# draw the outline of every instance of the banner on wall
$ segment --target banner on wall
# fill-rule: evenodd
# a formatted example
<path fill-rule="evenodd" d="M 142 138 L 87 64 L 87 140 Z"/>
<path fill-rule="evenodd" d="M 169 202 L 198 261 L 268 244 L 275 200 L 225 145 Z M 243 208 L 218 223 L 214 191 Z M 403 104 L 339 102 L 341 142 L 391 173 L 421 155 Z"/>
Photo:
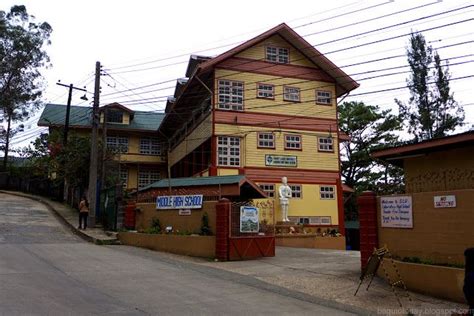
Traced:
<path fill-rule="evenodd" d="M 380 197 L 381 223 L 381 227 L 394 228 L 413 228 L 412 200 L 411 196 L 397 196 L 393 197 Z"/>
<path fill-rule="evenodd" d="M 171 196 L 158 196 L 156 202 L 156 209 L 162 210 L 167 209 L 197 209 L 202 208 L 203 199 L 203 195 L 175 195 Z"/>
<path fill-rule="evenodd" d="M 258 233 L 259 231 L 259 219 L 258 208 L 253 206 L 241 206 L 240 211 L 240 232 L 245 233 Z"/>

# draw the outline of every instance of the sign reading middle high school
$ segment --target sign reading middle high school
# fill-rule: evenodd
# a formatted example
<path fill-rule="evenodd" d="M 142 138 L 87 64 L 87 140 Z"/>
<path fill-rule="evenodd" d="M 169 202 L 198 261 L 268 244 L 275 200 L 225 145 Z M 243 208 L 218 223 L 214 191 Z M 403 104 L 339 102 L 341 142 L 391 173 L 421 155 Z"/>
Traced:
<path fill-rule="evenodd" d="M 156 202 L 156 209 L 197 209 L 202 207 L 203 195 L 175 195 L 173 196 L 158 196 Z"/>

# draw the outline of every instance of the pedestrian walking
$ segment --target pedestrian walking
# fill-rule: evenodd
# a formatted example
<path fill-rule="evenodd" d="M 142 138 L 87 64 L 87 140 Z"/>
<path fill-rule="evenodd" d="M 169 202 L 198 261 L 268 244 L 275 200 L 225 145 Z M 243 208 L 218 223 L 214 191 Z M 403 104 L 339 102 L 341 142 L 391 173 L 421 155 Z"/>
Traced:
<path fill-rule="evenodd" d="M 89 204 L 87 198 L 84 196 L 83 196 L 79 204 L 79 229 L 84 229 L 84 231 L 87 227 L 87 222 L 89 211 Z M 83 225 L 82 223 L 83 221 Z"/>

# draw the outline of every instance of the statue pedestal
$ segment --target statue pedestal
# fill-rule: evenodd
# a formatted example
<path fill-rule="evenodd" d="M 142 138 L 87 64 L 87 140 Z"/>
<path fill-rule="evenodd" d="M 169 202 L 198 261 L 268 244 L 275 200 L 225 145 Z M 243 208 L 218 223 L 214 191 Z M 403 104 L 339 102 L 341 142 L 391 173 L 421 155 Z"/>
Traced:
<path fill-rule="evenodd" d="M 297 225 L 296 222 L 288 222 L 278 221 L 275 226 L 275 230 L 276 234 L 286 234 L 301 233 L 302 226 L 301 225 Z"/>

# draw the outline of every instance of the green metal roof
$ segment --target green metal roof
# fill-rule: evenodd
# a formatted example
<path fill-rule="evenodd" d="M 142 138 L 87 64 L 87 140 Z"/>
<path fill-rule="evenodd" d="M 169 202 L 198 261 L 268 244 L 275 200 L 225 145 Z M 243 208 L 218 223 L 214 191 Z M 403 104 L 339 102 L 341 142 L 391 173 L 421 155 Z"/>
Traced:
<path fill-rule="evenodd" d="M 243 175 L 230 175 L 226 176 L 220 176 L 198 177 L 171 178 L 171 186 L 174 187 L 197 186 L 215 185 L 234 184 L 239 183 L 246 177 Z M 169 179 L 163 179 L 146 186 L 138 191 L 143 191 L 148 190 L 154 188 L 167 188 L 170 186 Z"/>
<path fill-rule="evenodd" d="M 133 111 L 133 118 L 129 124 L 107 124 L 108 128 L 128 130 L 126 129 L 152 131 L 157 131 L 163 119 L 164 114 L 150 111 Z M 56 104 L 46 104 L 44 109 L 38 122 L 38 126 L 63 126 L 64 124 L 66 113 L 66 105 Z M 91 127 L 92 119 L 91 120 L 92 107 L 75 106 L 71 106 L 70 113 L 70 127 Z"/>

